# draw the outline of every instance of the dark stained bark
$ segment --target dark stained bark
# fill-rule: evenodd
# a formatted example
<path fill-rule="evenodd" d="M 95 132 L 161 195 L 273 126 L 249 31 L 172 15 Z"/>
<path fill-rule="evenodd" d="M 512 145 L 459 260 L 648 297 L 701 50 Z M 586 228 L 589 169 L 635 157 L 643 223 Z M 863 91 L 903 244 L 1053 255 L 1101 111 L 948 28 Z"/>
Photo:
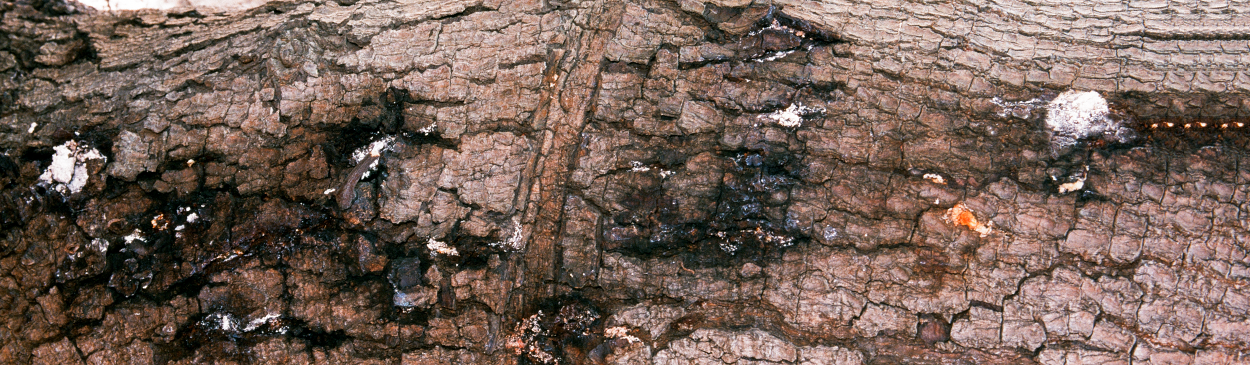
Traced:
<path fill-rule="evenodd" d="M 667 0 L 523 1 L 476 0 L 277 2 L 232 15 L 198 11 L 98 13 L 58 1 L 0 2 L 0 281 L 0 363 L 248 363 L 526 364 L 661 363 L 862 364 L 869 363 L 1245 363 L 1250 353 L 1250 182 L 1246 158 L 1250 137 L 1250 32 L 1247 3 L 1163 3 Z M 1050 130 L 1047 121 L 1065 113 L 1053 101 L 1071 90 L 1096 92 L 1110 102 L 1115 134 L 1075 135 Z"/>

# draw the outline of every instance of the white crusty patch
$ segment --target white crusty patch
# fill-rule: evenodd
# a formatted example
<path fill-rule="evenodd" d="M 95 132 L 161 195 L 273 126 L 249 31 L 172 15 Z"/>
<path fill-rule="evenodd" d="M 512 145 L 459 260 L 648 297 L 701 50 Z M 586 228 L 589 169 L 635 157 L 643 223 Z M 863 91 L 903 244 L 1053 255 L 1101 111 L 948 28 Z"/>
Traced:
<path fill-rule="evenodd" d="M 140 230 L 136 229 L 129 235 L 123 237 L 127 244 L 129 244 L 137 240 L 140 241 L 147 242 L 146 238 L 142 236 L 142 232 Z"/>
<path fill-rule="evenodd" d="M 779 110 L 763 116 L 769 118 L 781 126 L 789 128 L 793 128 L 801 126 L 803 121 L 804 116 L 820 112 L 824 109 L 808 107 L 797 104 L 792 104 L 784 110 Z"/>
<path fill-rule="evenodd" d="M 1047 104 L 1047 111 L 1046 124 L 1052 135 L 1052 142 L 1054 150 L 1059 151 L 1071 146 L 1081 139 L 1098 136 L 1109 136 L 1122 143 L 1128 141 L 1131 137 L 1131 130 L 1122 126 L 1119 122 L 1109 117 L 1110 111 L 1108 102 L 1096 92 L 1090 91 L 1082 92 L 1070 90 L 1059 95 Z"/>
<path fill-rule="evenodd" d="M 628 334 L 628 329 L 623 326 L 619 326 L 615 327 L 605 328 L 604 336 L 610 338 L 617 338 L 624 339 L 631 343 L 642 342 L 639 338 Z"/>
<path fill-rule="evenodd" d="M 939 174 L 931 173 L 927 173 L 923 175 L 923 178 L 931 181 L 935 183 L 945 185 L 946 183 L 945 179 L 940 175 Z"/>
<path fill-rule="evenodd" d="M 1060 194 L 1065 194 L 1069 192 L 1073 192 L 1078 191 L 1082 189 L 1084 185 L 1084 180 L 1077 180 L 1077 181 L 1066 183 L 1059 185 L 1058 190 Z"/>
<path fill-rule="evenodd" d="M 1088 166 L 1086 166 L 1084 171 L 1076 174 L 1068 178 L 1068 182 L 1059 185 L 1058 190 L 1059 194 L 1064 194 L 1081 190 L 1083 189 L 1088 175 Z M 1059 180 L 1056 178 L 1052 177 L 1053 180 Z"/>
<path fill-rule="evenodd" d="M 266 324 L 270 321 L 280 318 L 282 316 L 278 313 L 271 313 L 264 316 L 250 321 L 244 329 L 245 332 L 249 332 L 255 330 L 261 326 Z"/>
<path fill-rule="evenodd" d="M 459 256 L 458 250 L 455 248 L 450 246 L 444 242 L 440 241 L 430 238 L 427 242 L 427 247 L 433 255 L 435 254 L 439 254 L 447 256 Z"/>
<path fill-rule="evenodd" d="M 62 193 L 77 193 L 85 186 L 89 178 L 86 163 L 91 160 L 108 160 L 98 150 L 72 140 L 54 148 L 55 153 L 51 163 L 39 178 L 40 184 L 51 187 Z"/>
<path fill-rule="evenodd" d="M 89 247 L 93 250 L 100 253 L 107 253 L 110 243 L 106 240 L 97 238 L 92 240 Z"/>

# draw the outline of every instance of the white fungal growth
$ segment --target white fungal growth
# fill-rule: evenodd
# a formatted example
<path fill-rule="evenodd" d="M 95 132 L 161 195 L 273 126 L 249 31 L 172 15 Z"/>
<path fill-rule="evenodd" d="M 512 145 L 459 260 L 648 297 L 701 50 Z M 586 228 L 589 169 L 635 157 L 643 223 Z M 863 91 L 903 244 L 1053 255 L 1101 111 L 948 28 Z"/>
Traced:
<path fill-rule="evenodd" d="M 1059 153 L 1076 144 L 1078 140 L 1091 137 L 1102 136 L 1108 136 L 1122 143 L 1128 141 L 1131 137 L 1131 130 L 1122 126 L 1118 121 L 1109 118 L 1110 110 L 1108 102 L 1096 92 L 1067 91 L 1059 95 L 1047 104 L 1047 112 L 1046 123 L 1051 133 L 1052 150 Z"/>
<path fill-rule="evenodd" d="M 520 251 L 524 249 L 524 235 L 523 228 L 521 224 L 519 216 L 513 216 L 511 223 L 505 232 L 508 232 L 506 238 L 499 242 L 492 243 L 491 246 L 496 247 L 500 247 L 506 250 L 513 251 Z"/>
<path fill-rule="evenodd" d="M 208 315 L 204 320 L 211 323 L 216 323 L 218 328 L 224 331 L 234 331 L 238 326 L 238 319 L 229 313 L 219 313 L 221 312 Z"/>
<path fill-rule="evenodd" d="M 938 174 L 932 173 L 927 173 L 923 175 L 923 178 L 931 181 L 935 183 L 944 185 L 947 183 L 946 182 L 942 176 Z"/>
<path fill-rule="evenodd" d="M 193 212 L 186 216 L 186 222 L 189 223 L 194 223 L 199 219 L 198 214 L 197 214 Z"/>
<path fill-rule="evenodd" d="M 1079 172 L 1068 178 L 1068 182 L 1059 185 L 1058 192 L 1061 194 L 1078 191 L 1083 189 L 1088 173 L 1088 166 L 1086 166 L 1085 171 Z M 1056 178 L 1052 177 L 1052 179 L 1057 180 Z"/>
<path fill-rule="evenodd" d="M 281 315 L 277 313 L 271 313 L 264 316 L 250 321 L 244 329 L 245 332 L 250 332 L 271 321 L 280 318 Z"/>
<path fill-rule="evenodd" d="M 129 235 L 123 237 L 127 244 L 129 244 L 137 240 L 138 241 L 147 242 L 146 238 L 142 236 L 142 232 L 136 229 Z"/>
<path fill-rule="evenodd" d="M 352 162 L 357 165 L 370 157 L 380 157 L 382 152 L 390 150 L 395 140 L 395 136 L 387 136 L 372 142 L 353 151 L 352 156 Z M 368 178 L 369 174 L 376 169 L 380 159 L 374 159 L 360 179 Z"/>
<path fill-rule="evenodd" d="M 337 188 L 330 188 L 323 191 L 323 195 L 329 195 L 337 191 Z"/>
<path fill-rule="evenodd" d="M 437 126 L 437 122 L 434 122 L 418 130 L 417 132 L 421 133 L 424 135 L 428 135 L 432 133 L 436 130 Z"/>
<path fill-rule="evenodd" d="M 822 112 L 824 109 L 808 107 L 797 104 L 792 104 L 784 110 L 777 111 L 763 116 L 769 118 L 781 126 L 789 128 L 795 128 L 801 126 L 804 116 Z"/>
<path fill-rule="evenodd" d="M 432 254 L 439 254 L 447 256 L 459 256 L 458 250 L 455 248 L 450 246 L 444 242 L 440 241 L 430 238 L 427 243 L 427 247 Z"/>
<path fill-rule="evenodd" d="M 36 122 L 32 122 L 29 128 L 28 129 L 28 134 L 33 133 L 36 129 L 38 124 Z"/>
<path fill-rule="evenodd" d="M 49 186 L 62 193 L 78 193 L 86 184 L 90 176 L 87 170 L 87 162 L 91 160 L 108 160 L 98 150 L 72 140 L 54 148 L 55 153 L 51 163 L 39 178 L 39 184 Z"/>
<path fill-rule="evenodd" d="M 352 154 L 352 159 L 354 163 L 359 163 L 369 156 L 380 156 L 382 152 L 389 149 L 396 138 L 392 136 L 388 136 L 374 141 L 366 146 L 363 146 L 355 150 Z"/>
<path fill-rule="evenodd" d="M 631 343 L 642 342 L 639 338 L 628 334 L 628 329 L 623 326 L 619 326 L 615 327 L 605 328 L 604 336 L 608 338 L 617 338 L 624 339 Z"/>
<path fill-rule="evenodd" d="M 755 59 L 755 62 L 764 62 L 769 61 L 767 62 L 775 61 L 786 56 L 796 51 L 794 50 L 787 50 L 785 51 L 777 52 L 769 56 L 761 58 Z"/>
<path fill-rule="evenodd" d="M 108 247 L 109 249 L 110 243 L 106 240 L 97 238 L 92 240 L 89 247 L 93 250 L 100 253 L 107 253 Z"/>
<path fill-rule="evenodd" d="M 1028 118 L 1034 109 L 1046 103 L 1046 100 L 1039 98 L 1035 98 L 1024 101 L 1006 101 L 999 97 L 994 97 L 991 101 L 1002 109 L 997 112 L 997 116 L 1005 118 L 1009 116 L 1013 116 L 1017 118 L 1024 119 Z"/>
<path fill-rule="evenodd" d="M 638 161 L 632 161 L 631 164 L 631 171 L 636 172 L 646 172 L 651 170 L 651 168 L 647 166 L 645 166 L 642 162 Z"/>
<path fill-rule="evenodd" d="M 1069 192 L 1079 191 L 1083 188 L 1084 184 L 1084 180 L 1079 180 L 1077 181 L 1061 184 L 1058 189 L 1060 194 L 1065 194 Z"/>

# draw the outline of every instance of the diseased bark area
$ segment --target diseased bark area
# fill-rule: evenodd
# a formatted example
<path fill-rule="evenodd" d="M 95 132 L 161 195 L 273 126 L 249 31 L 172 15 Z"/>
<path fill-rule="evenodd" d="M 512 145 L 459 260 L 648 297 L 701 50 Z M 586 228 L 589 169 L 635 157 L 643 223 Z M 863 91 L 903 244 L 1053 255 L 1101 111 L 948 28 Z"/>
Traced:
<path fill-rule="evenodd" d="M 1250 169 L 1244 164 L 1250 84 L 1245 3 L 1091 5 L 1005 2 L 957 3 L 709 0 L 362 2 L 272 3 L 239 15 L 176 13 L 70 14 L 55 4 L 2 4 L 0 62 L 0 230 L 0 360 L 15 363 L 773 363 L 800 364 L 929 363 L 1244 362 L 1250 345 L 1247 249 Z M 1040 101 L 1068 89 L 1099 91 L 1128 116 L 1141 137 L 1127 146 L 1091 141 L 1063 154 L 1051 149 Z M 97 148 L 108 157 L 107 165 L 87 164 L 84 192 L 64 197 L 36 183 L 58 145 L 72 139 Z M 376 170 L 365 177 L 352 152 L 389 136 Z M 976 233 L 948 210 L 959 206 L 988 229 Z M 1080 177 L 1083 190 L 1060 194 L 1057 186 Z"/>

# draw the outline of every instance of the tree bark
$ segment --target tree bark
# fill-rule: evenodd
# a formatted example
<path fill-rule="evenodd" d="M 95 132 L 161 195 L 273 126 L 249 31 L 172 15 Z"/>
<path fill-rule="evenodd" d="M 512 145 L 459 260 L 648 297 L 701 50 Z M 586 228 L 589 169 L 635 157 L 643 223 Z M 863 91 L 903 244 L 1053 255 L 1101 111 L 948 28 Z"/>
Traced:
<path fill-rule="evenodd" d="M 393 1 L 275 2 L 236 14 L 190 10 L 102 13 L 51 0 L 0 4 L 0 261 L 0 363 L 387 363 L 422 364 L 763 363 L 812 364 L 917 363 L 1237 363 L 1250 354 L 1249 168 L 1243 164 L 1250 141 L 1250 5 L 1242 3 L 1124 3 L 739 0 Z M 1089 101 L 1106 99 L 1108 112 L 1091 114 Z M 1089 117 L 1074 127 L 1064 116 Z"/>

